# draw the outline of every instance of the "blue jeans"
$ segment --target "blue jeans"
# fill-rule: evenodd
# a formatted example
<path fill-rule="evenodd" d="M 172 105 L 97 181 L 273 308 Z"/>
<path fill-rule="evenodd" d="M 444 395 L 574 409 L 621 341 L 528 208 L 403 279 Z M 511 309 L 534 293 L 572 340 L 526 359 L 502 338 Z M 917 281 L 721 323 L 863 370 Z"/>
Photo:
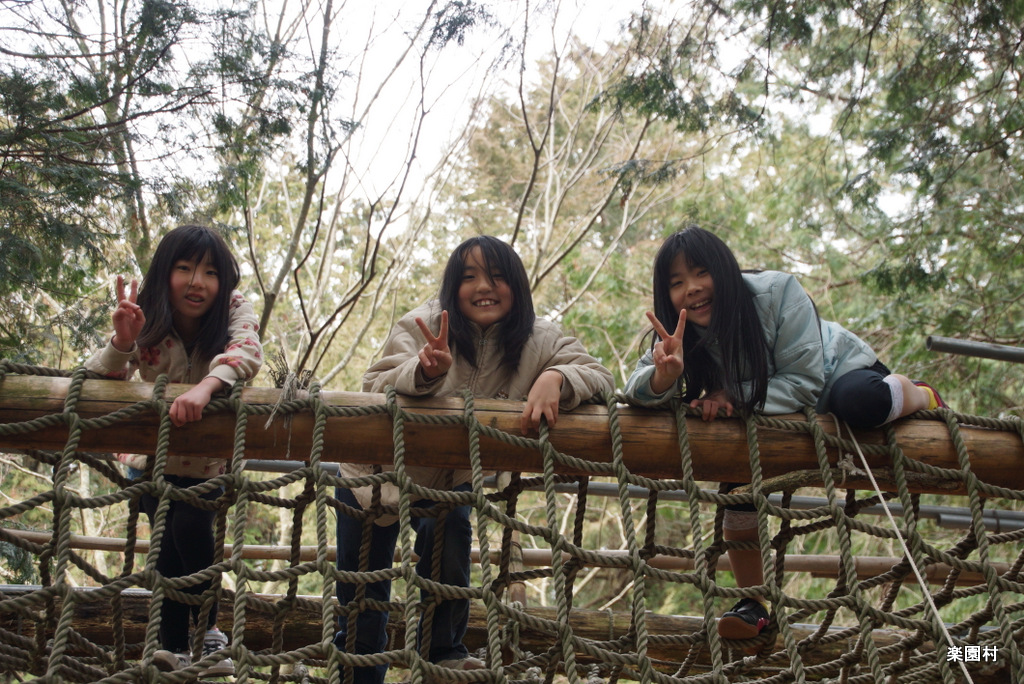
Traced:
<path fill-rule="evenodd" d="M 469 587 L 472 531 L 469 519 L 470 506 L 460 506 L 450 510 L 445 518 L 439 582 L 458 587 Z M 469 602 L 466 598 L 439 602 L 434 611 L 430 633 L 428 660 L 435 663 L 450 659 L 465 659 L 469 651 L 462 642 L 468 625 Z M 386 649 L 388 612 L 368 609 L 359 612 L 355 618 L 355 653 L 364 655 L 382 652 Z M 337 567 L 341 570 L 358 571 L 363 522 L 339 512 L 337 518 Z M 391 568 L 399 530 L 398 522 L 387 526 L 372 525 L 367 571 Z M 415 551 L 420 557 L 415 570 L 421 576 L 430 579 L 437 517 L 411 517 L 412 527 L 416 534 Z M 353 667 L 354 684 L 381 684 L 389 667 L 385 664 L 374 667 Z M 383 580 L 365 585 L 365 598 L 386 602 L 390 600 L 391 581 Z M 358 584 L 338 581 L 337 586 L 338 598 L 342 608 L 354 600 Z M 345 650 L 349 623 L 348 616 L 341 616 L 334 642 L 339 650 Z M 336 499 L 358 510 L 362 509 L 351 490 L 337 488 Z M 426 508 L 435 506 L 438 502 L 421 500 L 411 504 L 415 507 Z M 467 483 L 456 487 L 454 491 L 469 491 L 472 487 Z M 431 594 L 424 590 L 420 598 L 425 602 Z"/>

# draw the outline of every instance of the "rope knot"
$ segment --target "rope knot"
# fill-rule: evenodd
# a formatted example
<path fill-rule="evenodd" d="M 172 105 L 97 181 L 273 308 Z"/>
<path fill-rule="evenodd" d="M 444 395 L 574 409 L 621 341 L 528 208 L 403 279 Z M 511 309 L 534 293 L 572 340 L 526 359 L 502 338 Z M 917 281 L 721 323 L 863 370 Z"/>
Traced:
<path fill-rule="evenodd" d="M 855 465 L 852 454 L 845 452 L 840 455 L 840 457 L 837 462 L 836 467 L 842 474 L 842 478 L 839 484 L 840 487 L 844 487 L 848 476 L 853 477 L 866 477 L 867 473 Z"/>

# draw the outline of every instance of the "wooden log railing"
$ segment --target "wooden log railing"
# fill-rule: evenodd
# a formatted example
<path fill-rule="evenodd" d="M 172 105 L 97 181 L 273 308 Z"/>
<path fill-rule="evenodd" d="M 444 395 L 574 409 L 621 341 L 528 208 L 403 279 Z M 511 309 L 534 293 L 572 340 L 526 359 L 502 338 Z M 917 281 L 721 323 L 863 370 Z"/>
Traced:
<path fill-rule="evenodd" d="M 620 406 L 618 410 L 624 464 L 631 472 L 652 478 L 677 479 L 683 477 L 674 415 L 669 412 Z M 694 417 L 686 419 L 695 479 L 709 481 L 742 481 L 750 477 L 749 448 L 743 423 L 737 419 L 719 419 L 707 424 Z M 327 418 L 322 461 L 388 464 L 394 460 L 392 416 L 380 412 Z M 1024 490 L 1024 443 L 1019 432 L 963 424 L 959 428 L 969 455 L 971 471 L 981 482 Z M 22 423 L 63 412 L 70 378 L 8 375 L 0 384 L 0 424 Z M 303 410 L 286 419 L 279 413 L 267 428 L 264 414 L 250 417 L 245 435 L 245 450 L 249 458 L 308 460 L 314 419 L 311 411 Z M 603 464 L 612 463 L 612 443 L 606 406 L 587 405 L 562 415 L 550 433 L 550 441 L 558 451 Z M 456 468 L 468 466 L 468 432 L 462 424 L 426 424 L 410 421 L 405 424 L 406 464 Z M 807 431 L 757 427 L 762 473 L 768 478 L 793 472 L 818 470 L 812 439 Z M 908 458 L 934 467 L 961 470 L 946 423 L 936 420 L 901 419 L 894 427 L 896 443 Z M 154 411 L 142 411 L 113 425 L 84 432 L 79 447 L 82 451 L 154 453 L 158 421 Z M 171 432 L 169 452 L 221 457 L 232 453 L 235 417 L 230 411 L 219 411 Z M 151 399 L 153 385 L 105 380 L 85 380 L 75 410 L 81 418 L 97 418 Z M 540 451 L 485 435 L 481 439 L 481 463 L 487 469 L 541 472 L 543 465 Z M 34 430 L 4 431 L 0 436 L 0 449 L 63 449 L 69 432 L 65 424 Z M 518 437 L 521 402 L 476 399 L 474 415 L 481 424 Z M 462 398 L 397 398 L 402 410 L 424 416 L 456 416 L 465 413 Z M 319 397 L 327 406 L 362 412 L 386 402 L 381 394 L 324 391 Z M 882 430 L 856 431 L 871 467 L 885 471 L 891 464 Z M 241 400 L 268 413 L 281 397 L 280 389 L 245 388 Z M 912 482 L 914 490 L 963 493 L 962 482 Z M 816 417 L 825 434 L 835 436 L 839 431 L 831 416 Z M 189 386 L 169 384 L 165 398 L 172 399 Z M 865 481 L 853 475 L 843 486 L 860 487 Z M 840 456 L 837 448 L 829 448 L 830 459 L 834 464 Z M 575 473 L 573 466 L 561 465 L 560 472 Z M 884 477 L 882 487 L 892 489 Z M 801 422 L 804 416 L 787 416 Z"/>

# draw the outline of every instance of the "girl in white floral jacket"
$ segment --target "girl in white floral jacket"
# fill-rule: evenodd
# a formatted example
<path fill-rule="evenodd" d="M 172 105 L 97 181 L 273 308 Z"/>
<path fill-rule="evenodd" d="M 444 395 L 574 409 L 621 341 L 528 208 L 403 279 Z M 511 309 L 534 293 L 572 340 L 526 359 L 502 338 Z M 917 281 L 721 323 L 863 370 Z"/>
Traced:
<path fill-rule="evenodd" d="M 176 427 L 201 418 L 203 410 L 215 393 L 230 388 L 236 381 L 253 379 L 262 365 L 263 355 L 258 333 L 258 320 L 252 307 L 236 289 L 240 278 L 237 261 L 220 235 L 205 226 L 183 225 L 171 231 L 160 241 L 140 291 L 134 279 L 127 294 L 123 277 L 117 277 L 117 308 L 112 316 L 114 332 L 106 346 L 87 361 L 86 368 L 112 378 L 131 379 L 137 370 L 143 381 L 151 381 L 166 373 L 171 382 L 191 383 L 195 386 L 176 398 L 169 409 L 169 417 Z M 176 499 L 170 503 L 157 569 L 164 577 L 180 577 L 198 572 L 214 564 L 214 511 L 202 510 Z M 160 627 L 161 647 L 152 661 L 163 670 L 175 670 L 190 666 L 189 627 L 198 620 L 199 607 L 164 599 Z M 169 458 L 165 470 L 166 481 L 178 487 L 191 487 L 225 472 L 226 460 L 177 455 Z M 217 604 L 211 610 L 203 650 L 204 659 L 227 645 L 226 636 L 216 628 Z M 209 676 L 233 674 L 233 663 L 224 656 L 198 674 Z M 146 467 L 146 456 L 120 455 L 135 477 Z M 139 501 L 152 522 L 159 501 L 147 493 Z M 184 590 L 199 594 L 211 585 L 208 580 Z M 212 501 L 224 493 L 221 487 L 202 495 Z"/>

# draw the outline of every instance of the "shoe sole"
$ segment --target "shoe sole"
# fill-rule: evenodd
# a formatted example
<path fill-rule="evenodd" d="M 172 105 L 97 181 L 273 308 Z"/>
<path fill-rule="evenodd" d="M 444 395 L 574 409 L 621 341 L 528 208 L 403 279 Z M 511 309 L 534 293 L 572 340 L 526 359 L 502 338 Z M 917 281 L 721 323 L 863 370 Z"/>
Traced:
<path fill-rule="evenodd" d="M 733 640 L 743 640 L 752 639 L 758 636 L 760 632 L 756 626 L 750 624 L 741 618 L 727 617 L 723 617 L 719 619 L 718 628 L 718 633 L 723 638 Z"/>
<path fill-rule="evenodd" d="M 234 664 L 229 657 L 221 660 L 217 660 L 213 665 L 199 673 L 200 677 L 234 677 Z"/>
<path fill-rule="evenodd" d="M 219 663 L 218 663 L 198 673 L 202 677 L 214 677 L 235 676 L 235 669 L 233 665 L 223 666 Z"/>
<path fill-rule="evenodd" d="M 174 672 L 183 668 L 179 660 L 172 654 L 168 651 L 161 653 L 159 650 L 154 656 L 152 662 L 161 672 Z M 170 655 L 165 655 L 165 653 Z"/>

